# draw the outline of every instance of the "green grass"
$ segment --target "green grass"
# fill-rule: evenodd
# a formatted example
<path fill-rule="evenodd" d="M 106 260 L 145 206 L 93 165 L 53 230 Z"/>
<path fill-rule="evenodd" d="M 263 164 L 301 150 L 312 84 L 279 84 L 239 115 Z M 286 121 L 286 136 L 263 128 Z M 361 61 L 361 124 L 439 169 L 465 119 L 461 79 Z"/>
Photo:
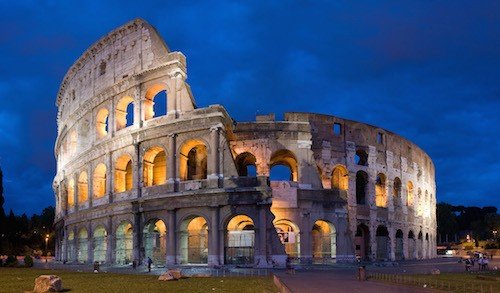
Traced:
<path fill-rule="evenodd" d="M 270 277 L 228 277 L 206 278 L 189 278 L 176 281 L 158 281 L 158 276 L 148 275 L 136 275 L 105 273 L 98 274 L 68 271 L 19 268 L 0 268 L 0 292 L 20 292 L 33 290 L 34 284 L 34 279 L 40 275 L 47 274 L 53 274 L 62 277 L 63 288 L 68 292 L 183 292 L 278 292 Z"/>
<path fill-rule="evenodd" d="M 422 287 L 425 283 L 427 288 L 434 288 L 454 292 L 500 292 L 500 271 L 487 271 L 485 272 L 476 272 L 470 273 L 466 272 L 456 273 L 443 273 L 439 275 L 420 274 L 412 275 L 398 275 L 396 278 L 395 275 L 376 275 L 370 278 L 371 280 L 394 283 L 406 284 L 408 285 Z"/>

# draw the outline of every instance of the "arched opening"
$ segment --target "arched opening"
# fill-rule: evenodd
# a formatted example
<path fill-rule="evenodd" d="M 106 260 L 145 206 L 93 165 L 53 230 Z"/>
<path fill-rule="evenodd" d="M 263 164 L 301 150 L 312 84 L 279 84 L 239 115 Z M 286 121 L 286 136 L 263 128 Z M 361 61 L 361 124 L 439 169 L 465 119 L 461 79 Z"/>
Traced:
<path fill-rule="evenodd" d="M 348 179 L 349 181 L 348 173 L 347 169 L 343 166 L 340 165 L 335 167 L 332 173 L 332 188 L 335 189 L 344 191 L 348 190 Z"/>
<path fill-rule="evenodd" d="M 421 230 L 418 235 L 417 248 L 417 255 L 418 259 L 422 259 L 423 257 L 423 235 Z"/>
<path fill-rule="evenodd" d="M 207 148 L 203 141 L 197 140 L 188 140 L 182 147 L 180 151 L 180 176 L 181 180 L 199 180 L 207 178 Z"/>
<path fill-rule="evenodd" d="M 390 242 L 389 233 L 386 227 L 384 226 L 378 226 L 376 231 L 377 251 L 376 256 L 378 260 L 388 260 L 389 258 L 390 246 Z"/>
<path fill-rule="evenodd" d="M 236 165 L 239 176 L 257 177 L 256 170 L 256 159 L 254 155 L 248 152 L 245 152 L 238 155 L 235 160 Z"/>
<path fill-rule="evenodd" d="M 161 220 L 152 220 L 144 227 L 143 236 L 143 243 L 144 247 L 145 257 L 150 257 L 155 265 L 164 265 L 166 262 L 166 227 L 165 223 Z"/>
<path fill-rule="evenodd" d="M 254 263 L 255 228 L 253 221 L 251 218 L 245 215 L 235 215 L 228 223 L 226 228 L 225 247 L 225 264 L 250 265 Z"/>
<path fill-rule="evenodd" d="M 414 187 L 412 182 L 410 181 L 408 181 L 407 186 L 407 205 L 409 206 L 413 206 L 414 202 Z"/>
<path fill-rule="evenodd" d="M 103 108 L 98 111 L 96 119 L 96 130 L 98 137 L 103 137 L 107 135 L 108 131 L 108 123 L 109 111 L 105 108 Z"/>
<path fill-rule="evenodd" d="M 275 220 L 274 223 L 275 228 L 279 236 L 281 242 L 284 246 L 286 254 L 293 259 L 299 259 L 300 255 L 300 231 L 297 225 L 293 222 L 285 219 Z"/>
<path fill-rule="evenodd" d="M 132 160 L 130 155 L 123 155 L 118 158 L 115 164 L 115 191 L 116 193 L 132 190 L 133 185 L 133 181 Z"/>
<path fill-rule="evenodd" d="M 412 230 L 410 230 L 408 234 L 408 258 L 411 259 L 415 259 L 416 255 L 415 254 L 415 238 L 414 234 Z"/>
<path fill-rule="evenodd" d="M 312 231 L 313 262 L 321 263 L 330 262 L 336 258 L 336 230 L 333 224 L 322 220 L 317 220 L 314 224 Z"/>
<path fill-rule="evenodd" d="M 148 186 L 159 185 L 165 184 L 166 180 L 166 155 L 164 150 L 160 147 L 152 147 L 145 153 L 143 163 L 143 174 L 144 186 Z"/>
<path fill-rule="evenodd" d="M 366 172 L 362 171 L 358 171 L 356 174 L 356 203 L 359 205 L 363 205 L 367 204 L 366 198 L 366 194 L 368 181 L 368 176 Z"/>
<path fill-rule="evenodd" d="M 75 189 L 74 185 L 74 181 L 71 177 L 68 182 L 67 193 L 67 203 L 69 208 L 74 207 L 75 203 L 74 198 L 74 193 Z"/>
<path fill-rule="evenodd" d="M 93 242 L 94 240 L 93 247 L 93 257 L 94 261 L 101 263 L 102 263 L 106 262 L 107 246 L 107 233 L 106 229 L 102 226 L 99 226 L 95 228 L 93 235 Z"/>
<path fill-rule="evenodd" d="M 398 229 L 395 236 L 396 240 L 395 251 L 395 256 L 396 260 L 402 260 L 404 259 L 404 255 L 403 248 L 404 250 L 403 231 L 399 229 Z"/>
<path fill-rule="evenodd" d="M 118 264 L 128 264 L 132 262 L 133 254 L 133 226 L 127 222 L 122 222 L 118 227 L 116 231 L 116 237 L 115 262 Z"/>
<path fill-rule="evenodd" d="M 430 258 L 431 257 L 430 254 L 430 246 L 429 235 L 427 232 L 425 235 L 425 254 L 424 254 L 426 258 Z"/>
<path fill-rule="evenodd" d="M 356 230 L 355 237 L 355 249 L 356 257 L 360 259 L 365 260 L 369 259 L 370 253 L 371 253 L 370 248 L 369 242 L 370 240 L 370 233 L 369 229 L 366 225 L 362 224 L 358 225 Z"/>
<path fill-rule="evenodd" d="M 117 131 L 132 125 L 134 124 L 134 100 L 133 98 L 129 96 L 125 96 L 119 100 L 118 104 L 117 104 L 115 113 L 116 129 Z"/>
<path fill-rule="evenodd" d="M 167 97 L 166 86 L 163 84 L 155 84 L 146 90 L 146 94 L 144 102 L 145 120 L 151 119 L 155 117 L 166 115 L 167 111 Z"/>
<path fill-rule="evenodd" d="M 86 229 L 82 228 L 78 233 L 78 254 L 77 259 L 79 263 L 86 263 L 88 260 L 88 233 Z"/>
<path fill-rule="evenodd" d="M 93 187 L 94 197 L 97 198 L 103 197 L 106 193 L 106 173 L 107 169 L 106 167 L 103 163 L 99 163 L 96 167 L 94 171 L 93 182 Z"/>
<path fill-rule="evenodd" d="M 271 156 L 270 165 L 270 181 L 298 181 L 298 165 L 297 160 L 295 156 L 291 151 L 287 150 L 278 150 Z"/>
<path fill-rule="evenodd" d="M 393 187 L 393 206 L 396 207 L 400 207 L 401 205 L 401 191 L 402 185 L 401 181 L 397 176 L 394 180 Z"/>
<path fill-rule="evenodd" d="M 76 260 L 74 258 L 75 256 L 75 235 L 73 231 L 69 231 L 67 238 L 67 260 L 71 262 Z"/>
<path fill-rule="evenodd" d="M 78 201 L 79 203 L 83 203 L 87 201 L 88 199 L 88 177 L 86 172 L 85 171 L 80 173 L 78 181 Z"/>
<path fill-rule="evenodd" d="M 206 264 L 208 261 L 208 225 L 206 219 L 200 216 L 196 216 L 184 220 L 181 224 L 180 241 L 181 263 L 198 264 Z"/>
<path fill-rule="evenodd" d="M 355 164 L 363 166 L 367 166 L 368 162 L 368 155 L 366 152 L 366 151 L 358 149 L 355 154 L 354 158 Z"/>
<path fill-rule="evenodd" d="M 380 173 L 376 176 L 375 193 L 376 206 L 379 207 L 387 207 L 386 185 L 386 178 L 384 174 Z"/>

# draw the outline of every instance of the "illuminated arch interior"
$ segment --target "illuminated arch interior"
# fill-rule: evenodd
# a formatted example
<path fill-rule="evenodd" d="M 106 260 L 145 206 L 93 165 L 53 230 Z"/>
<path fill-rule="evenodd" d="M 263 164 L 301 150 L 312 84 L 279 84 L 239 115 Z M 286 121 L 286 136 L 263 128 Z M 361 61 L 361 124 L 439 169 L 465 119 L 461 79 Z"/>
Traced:
<path fill-rule="evenodd" d="M 144 154 L 143 165 L 143 178 L 145 186 L 151 186 L 165 184 L 166 180 L 167 171 L 166 166 L 166 155 L 164 149 L 156 146 L 151 148 Z"/>
<path fill-rule="evenodd" d="M 117 159 L 115 166 L 115 192 L 122 192 L 132 190 L 133 184 L 132 160 L 129 155 L 123 155 Z"/>

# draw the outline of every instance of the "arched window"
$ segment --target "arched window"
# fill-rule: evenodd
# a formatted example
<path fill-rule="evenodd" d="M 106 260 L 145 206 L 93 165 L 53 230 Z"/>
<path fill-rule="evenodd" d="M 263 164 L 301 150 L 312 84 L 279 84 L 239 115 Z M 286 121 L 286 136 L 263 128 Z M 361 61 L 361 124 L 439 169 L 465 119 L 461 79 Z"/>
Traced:
<path fill-rule="evenodd" d="M 68 182 L 67 193 L 67 203 L 69 207 L 73 207 L 75 205 L 74 196 L 75 187 L 74 185 L 74 181 L 71 177 Z"/>
<path fill-rule="evenodd" d="M 413 183 L 410 181 L 408 181 L 407 186 L 407 205 L 409 206 L 413 206 L 414 202 L 414 190 Z"/>
<path fill-rule="evenodd" d="M 377 176 L 376 180 L 375 189 L 375 193 L 376 197 L 375 198 L 376 202 L 376 206 L 381 207 L 385 207 L 387 206 L 386 185 L 386 178 L 384 174 L 380 173 Z"/>
<path fill-rule="evenodd" d="M 180 174 L 181 180 L 198 180 L 207 178 L 207 147 L 202 141 L 198 140 L 190 140 L 185 143 L 181 149 L 180 156 Z"/>
<path fill-rule="evenodd" d="M 108 131 L 108 123 L 109 111 L 105 108 L 101 108 L 98 112 L 96 119 L 96 129 L 98 137 L 103 137 L 107 135 Z"/>
<path fill-rule="evenodd" d="M 94 197 L 97 198 L 103 197 L 106 193 L 106 173 L 107 169 L 105 165 L 101 163 L 99 164 L 98 164 L 94 171 L 93 182 L 93 189 Z"/>
<path fill-rule="evenodd" d="M 393 187 L 393 203 L 394 207 L 399 207 L 401 204 L 401 181 L 397 176 L 394 180 Z"/>
<path fill-rule="evenodd" d="M 348 179 L 349 181 L 347 169 L 343 166 L 336 166 L 333 171 L 332 176 L 332 188 L 345 191 L 346 190 L 348 190 Z"/>
<path fill-rule="evenodd" d="M 254 177 L 257 175 L 256 172 L 256 159 L 254 155 L 248 152 L 245 152 L 238 155 L 235 160 L 236 165 L 239 176 L 249 176 Z"/>
<path fill-rule="evenodd" d="M 291 151 L 287 150 L 278 150 L 271 156 L 270 167 L 270 180 L 298 181 L 298 166 L 297 161 L 295 155 Z"/>
<path fill-rule="evenodd" d="M 155 117 L 162 116 L 167 114 L 167 97 L 166 86 L 162 84 L 155 84 L 146 90 L 146 94 L 144 102 L 145 120 L 151 119 Z"/>
<path fill-rule="evenodd" d="M 366 200 L 366 192 L 368 180 L 368 176 L 366 172 L 362 171 L 358 171 L 356 174 L 356 203 L 359 205 L 363 205 L 367 203 Z"/>
<path fill-rule="evenodd" d="M 132 97 L 126 96 L 122 98 L 121 98 L 118 103 L 116 107 L 115 117 L 116 123 L 116 129 L 117 131 L 129 126 L 132 126 L 134 122 L 134 101 Z"/>
<path fill-rule="evenodd" d="M 368 154 L 363 150 L 357 150 L 355 154 L 355 155 L 354 159 L 356 164 L 359 165 L 363 166 L 367 166 L 368 162 Z"/>
<path fill-rule="evenodd" d="M 165 184 L 166 180 L 166 155 L 164 150 L 160 147 L 155 146 L 151 148 L 146 152 L 144 156 L 143 167 L 143 175 L 144 185 L 147 186 L 160 185 Z"/>
<path fill-rule="evenodd" d="M 241 264 L 246 265 L 254 263 L 255 232 L 254 224 L 252 219 L 246 215 L 235 215 L 228 223 L 226 228 L 225 247 L 225 264 L 231 264 L 236 265 Z"/>
<path fill-rule="evenodd" d="M 123 155 L 117 159 L 115 166 L 115 192 L 122 192 L 131 190 L 133 186 L 132 158 L 128 155 Z"/>
<path fill-rule="evenodd" d="M 88 199 L 88 177 L 86 172 L 81 172 L 79 176 L 78 183 L 78 202 L 81 203 L 86 202 Z"/>

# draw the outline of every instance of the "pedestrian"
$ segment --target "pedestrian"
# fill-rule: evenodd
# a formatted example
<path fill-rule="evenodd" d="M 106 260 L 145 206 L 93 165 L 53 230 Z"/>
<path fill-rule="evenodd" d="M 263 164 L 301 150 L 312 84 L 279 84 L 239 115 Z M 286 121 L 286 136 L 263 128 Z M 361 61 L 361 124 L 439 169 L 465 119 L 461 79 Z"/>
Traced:
<path fill-rule="evenodd" d="M 489 268 L 488 269 L 489 260 L 485 257 L 483 260 L 483 270 L 488 270 Z"/>
<path fill-rule="evenodd" d="M 148 272 L 152 272 L 151 271 L 152 260 L 149 256 L 147 260 Z"/>
<path fill-rule="evenodd" d="M 466 259 L 465 264 L 465 269 L 466 271 L 470 271 L 471 266 L 471 262 L 470 259 Z"/>
<path fill-rule="evenodd" d="M 480 272 L 484 267 L 484 260 L 483 258 L 479 258 L 478 263 L 478 268 Z"/>

